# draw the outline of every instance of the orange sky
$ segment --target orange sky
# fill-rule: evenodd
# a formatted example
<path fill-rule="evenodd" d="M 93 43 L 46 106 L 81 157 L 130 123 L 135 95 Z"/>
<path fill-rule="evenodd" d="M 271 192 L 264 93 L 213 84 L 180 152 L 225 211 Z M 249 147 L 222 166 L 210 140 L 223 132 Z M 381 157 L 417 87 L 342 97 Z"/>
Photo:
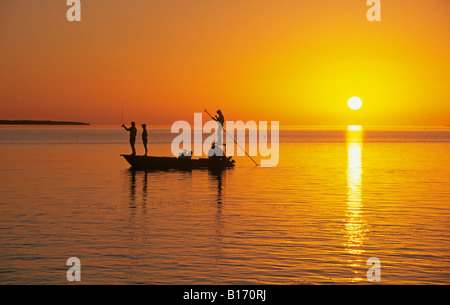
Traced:
<path fill-rule="evenodd" d="M 180 119 L 192 121 L 194 112 L 201 112 L 206 106 L 211 112 L 221 108 L 227 120 L 276 120 L 285 125 L 449 125 L 450 119 L 450 0 L 413 1 L 409 0 L 381 1 L 381 22 L 368 22 L 366 0 L 327 1 L 275 0 L 201 0 L 196 1 L 82 0 L 81 22 L 67 22 L 65 1 L 1 0 L 0 5 L 0 119 L 40 119 L 84 121 L 96 124 L 121 124 L 122 107 L 125 103 L 125 119 L 154 124 L 169 124 Z M 358 95 L 363 101 L 363 107 L 356 111 L 347 108 L 347 99 Z"/>

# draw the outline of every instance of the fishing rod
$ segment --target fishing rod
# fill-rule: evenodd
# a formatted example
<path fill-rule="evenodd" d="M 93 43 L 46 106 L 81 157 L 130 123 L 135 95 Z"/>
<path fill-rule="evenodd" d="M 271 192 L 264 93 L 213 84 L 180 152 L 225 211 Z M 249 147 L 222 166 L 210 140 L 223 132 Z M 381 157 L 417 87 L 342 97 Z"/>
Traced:
<path fill-rule="evenodd" d="M 124 102 L 122 109 L 122 125 L 124 125 L 124 110 L 125 104 Z"/>
<path fill-rule="evenodd" d="M 226 135 L 227 134 L 232 140 L 233 138 L 234 143 L 240 148 L 241 148 L 248 157 L 254 162 L 257 167 L 258 165 L 258 163 L 247 153 L 245 149 L 240 146 L 233 137 L 232 137 L 226 132 L 225 128 L 222 128 Z M 205 107 L 204 112 L 206 112 L 213 120 L 217 121 L 207 110 Z"/>

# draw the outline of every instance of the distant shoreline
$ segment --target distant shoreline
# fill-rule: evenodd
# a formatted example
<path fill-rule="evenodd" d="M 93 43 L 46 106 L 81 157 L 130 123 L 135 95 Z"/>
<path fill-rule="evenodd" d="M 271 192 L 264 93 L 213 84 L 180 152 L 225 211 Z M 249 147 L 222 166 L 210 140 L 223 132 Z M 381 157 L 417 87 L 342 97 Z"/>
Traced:
<path fill-rule="evenodd" d="M 88 123 L 81 122 L 61 121 L 41 120 L 0 120 L 0 125 L 91 125 Z"/>

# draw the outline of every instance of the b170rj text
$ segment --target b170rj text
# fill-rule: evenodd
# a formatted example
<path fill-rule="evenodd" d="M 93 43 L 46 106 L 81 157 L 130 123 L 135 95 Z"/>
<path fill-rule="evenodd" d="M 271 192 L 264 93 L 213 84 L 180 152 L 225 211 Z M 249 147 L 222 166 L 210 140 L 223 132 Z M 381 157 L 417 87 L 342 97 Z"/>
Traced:
<path fill-rule="evenodd" d="M 266 290 L 263 289 L 259 290 L 248 290 L 244 289 L 232 290 L 227 290 L 227 294 L 220 294 L 216 291 L 197 291 L 190 289 L 189 291 L 185 291 L 183 297 L 184 300 L 208 300 L 211 302 L 215 302 L 219 298 L 230 300 L 257 300 L 263 302 L 266 300 Z"/>

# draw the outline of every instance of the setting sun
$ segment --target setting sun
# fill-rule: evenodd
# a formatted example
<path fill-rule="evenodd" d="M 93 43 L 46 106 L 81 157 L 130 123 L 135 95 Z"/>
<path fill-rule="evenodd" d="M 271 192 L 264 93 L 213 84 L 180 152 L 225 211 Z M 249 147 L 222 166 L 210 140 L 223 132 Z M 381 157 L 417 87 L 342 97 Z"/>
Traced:
<path fill-rule="evenodd" d="M 352 109 L 352 110 L 356 110 L 362 107 L 362 102 L 360 98 L 356 97 L 353 97 L 348 100 L 348 107 Z"/>

